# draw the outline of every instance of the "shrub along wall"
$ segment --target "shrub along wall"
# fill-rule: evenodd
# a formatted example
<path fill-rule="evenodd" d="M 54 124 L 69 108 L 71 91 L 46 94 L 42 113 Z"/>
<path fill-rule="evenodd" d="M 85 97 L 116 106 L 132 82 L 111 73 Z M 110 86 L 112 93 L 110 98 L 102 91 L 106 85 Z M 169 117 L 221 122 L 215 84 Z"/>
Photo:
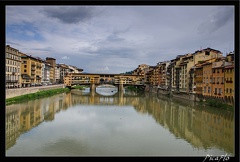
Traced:
<path fill-rule="evenodd" d="M 24 88 L 10 89 L 6 89 L 6 99 L 15 97 L 28 94 L 35 93 L 39 91 L 54 89 L 60 88 L 64 88 L 65 86 L 62 84 L 58 85 L 47 86 L 31 87 Z"/>

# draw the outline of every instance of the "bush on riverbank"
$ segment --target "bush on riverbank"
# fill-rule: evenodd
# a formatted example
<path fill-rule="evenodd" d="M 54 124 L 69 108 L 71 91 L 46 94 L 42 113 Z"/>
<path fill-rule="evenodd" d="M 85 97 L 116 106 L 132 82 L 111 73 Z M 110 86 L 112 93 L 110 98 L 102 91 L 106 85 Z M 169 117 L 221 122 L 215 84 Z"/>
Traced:
<path fill-rule="evenodd" d="M 69 88 L 59 88 L 57 89 L 45 90 L 34 93 L 23 95 L 11 98 L 6 99 L 6 105 L 14 104 L 15 103 L 24 101 L 29 100 L 33 100 L 38 98 L 51 96 L 57 94 L 67 92 L 71 91 L 70 90 Z"/>
<path fill-rule="evenodd" d="M 129 86 L 125 88 L 127 89 L 126 90 L 137 92 L 142 92 L 144 90 L 139 88 L 140 87 L 134 86 Z"/>
<path fill-rule="evenodd" d="M 75 89 L 84 90 L 86 87 L 82 85 L 75 85 L 77 86 L 72 86 L 72 89 Z"/>
<path fill-rule="evenodd" d="M 214 107 L 226 109 L 233 110 L 234 108 L 234 106 L 226 104 L 227 103 L 223 103 L 216 99 L 207 99 L 205 102 L 206 105 Z"/>

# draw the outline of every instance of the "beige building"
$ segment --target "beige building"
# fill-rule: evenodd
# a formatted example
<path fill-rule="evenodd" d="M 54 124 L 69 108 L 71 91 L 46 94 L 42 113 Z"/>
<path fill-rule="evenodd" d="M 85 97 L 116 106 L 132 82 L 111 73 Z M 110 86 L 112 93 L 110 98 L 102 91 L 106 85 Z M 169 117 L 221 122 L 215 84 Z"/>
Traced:
<path fill-rule="evenodd" d="M 21 72 L 21 57 L 19 53 L 20 53 L 17 49 L 13 48 L 8 45 L 7 45 L 5 49 L 5 62 L 6 60 L 5 68 L 6 74 L 5 72 L 6 80 L 5 82 L 6 88 L 14 88 L 21 87 L 21 76 L 20 78 Z"/>
<path fill-rule="evenodd" d="M 146 64 L 142 64 L 138 65 L 138 66 L 134 71 L 133 69 L 133 74 L 136 75 L 143 75 L 144 77 L 144 82 L 147 83 L 147 73 L 149 72 L 149 68 L 150 66 Z"/>
<path fill-rule="evenodd" d="M 207 49 L 204 49 L 196 51 L 195 52 L 193 55 L 194 55 L 194 65 L 202 61 L 210 60 L 211 59 L 215 58 L 219 58 L 223 57 L 222 52 L 219 51 L 214 49 L 209 48 L 205 48 Z"/>
<path fill-rule="evenodd" d="M 179 69 L 180 67 L 179 76 L 179 90 L 180 92 L 184 92 L 188 93 L 191 92 L 190 86 L 191 88 L 192 86 L 193 85 L 189 85 L 190 81 L 190 70 L 194 65 L 193 56 L 194 55 L 190 53 L 188 54 L 187 54 L 181 57 L 180 58 Z"/>
<path fill-rule="evenodd" d="M 47 57 L 46 59 L 46 63 L 47 61 L 52 67 L 50 71 L 50 82 L 55 84 L 56 82 L 55 74 L 56 60 L 55 58 Z"/>

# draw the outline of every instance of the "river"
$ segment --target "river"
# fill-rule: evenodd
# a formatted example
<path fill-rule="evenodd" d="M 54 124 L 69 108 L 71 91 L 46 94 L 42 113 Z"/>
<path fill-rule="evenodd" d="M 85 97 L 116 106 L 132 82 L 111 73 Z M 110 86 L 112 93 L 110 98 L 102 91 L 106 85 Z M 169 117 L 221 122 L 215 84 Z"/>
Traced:
<path fill-rule="evenodd" d="M 161 156 L 201 156 L 212 155 L 219 156 L 221 155 L 234 156 L 234 112 L 230 111 L 206 106 L 204 107 L 198 103 L 190 101 L 179 100 L 145 92 L 139 94 L 126 91 L 118 92 L 116 88 L 105 87 L 101 88 L 97 88 L 96 92 L 91 92 L 88 88 L 84 90 L 73 90 L 67 93 L 59 94 L 49 97 L 6 106 L 6 157 L 17 156 Z"/>

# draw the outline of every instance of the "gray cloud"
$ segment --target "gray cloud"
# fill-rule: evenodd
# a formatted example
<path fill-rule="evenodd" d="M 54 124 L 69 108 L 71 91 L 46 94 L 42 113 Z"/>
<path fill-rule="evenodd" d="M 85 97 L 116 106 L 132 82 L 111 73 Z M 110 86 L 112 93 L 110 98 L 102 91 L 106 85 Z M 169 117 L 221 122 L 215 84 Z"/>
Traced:
<path fill-rule="evenodd" d="M 96 72 L 96 70 L 107 71 L 110 73 L 116 73 L 130 71 L 134 69 L 140 64 L 145 63 L 151 65 L 155 65 L 159 62 L 173 59 L 178 55 L 194 52 L 202 48 L 210 47 L 224 52 L 224 50 L 231 51 L 234 49 L 234 24 L 233 19 L 234 11 L 234 7 L 228 6 L 127 6 L 33 6 L 12 6 L 7 8 L 6 23 L 6 41 L 15 48 L 23 52 L 33 51 L 39 49 L 49 51 L 49 56 L 56 58 L 57 62 L 73 65 L 84 69 L 84 72 Z M 33 31 L 35 35 L 27 38 L 22 31 Z M 70 59 L 60 59 L 62 58 L 72 58 Z M 21 24 L 22 28 L 17 27 Z"/>
<path fill-rule="evenodd" d="M 71 24 L 75 24 L 79 22 L 83 22 L 88 20 L 92 18 L 94 14 L 94 8 L 92 7 L 79 7 L 69 6 L 65 6 L 63 7 L 47 7 L 43 9 L 43 11 L 47 16 L 58 19 L 62 22 L 64 23 Z"/>
<path fill-rule="evenodd" d="M 116 42 L 120 42 L 126 40 L 124 38 L 120 38 L 119 36 L 115 34 L 112 34 L 108 36 L 107 39 L 108 41 L 112 42 L 112 41 Z"/>
<path fill-rule="evenodd" d="M 222 28 L 224 25 L 228 23 L 228 21 L 233 21 L 234 11 L 233 7 L 220 7 L 216 9 L 214 13 L 207 18 L 206 19 L 204 22 L 202 22 L 198 28 L 200 34 L 205 33 L 207 34 L 215 32 Z"/>

